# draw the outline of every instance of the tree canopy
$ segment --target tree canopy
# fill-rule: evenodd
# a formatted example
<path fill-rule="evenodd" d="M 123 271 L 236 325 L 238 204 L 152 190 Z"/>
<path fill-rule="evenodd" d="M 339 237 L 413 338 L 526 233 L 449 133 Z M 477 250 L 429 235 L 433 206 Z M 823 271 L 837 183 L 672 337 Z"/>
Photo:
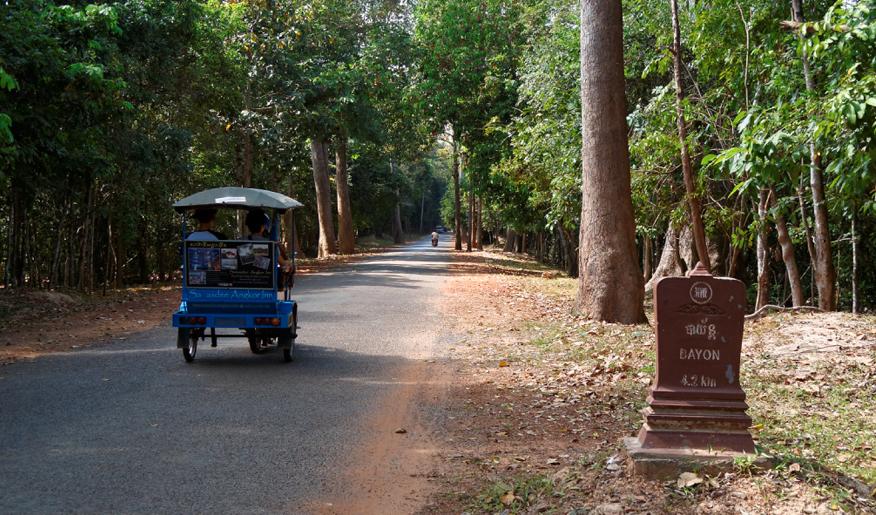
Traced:
<path fill-rule="evenodd" d="M 582 115 L 600 107 L 582 104 L 579 2 L 568 0 L 319 0 L 315 1 L 111 0 L 96 2 L 34 0 L 5 3 L 0 23 L 0 223 L 5 229 L 0 254 L 7 286 L 98 288 L 171 277 L 177 265 L 177 220 L 169 207 L 173 200 L 201 189 L 223 185 L 249 185 L 288 193 L 305 204 L 289 236 L 304 254 L 316 255 L 320 230 L 338 222 L 339 238 L 425 230 L 460 219 L 460 237 L 473 247 L 496 242 L 577 274 L 582 200 Z M 687 271 L 698 258 L 688 206 L 690 196 L 701 199 L 707 253 L 714 273 L 737 277 L 749 284 L 752 303 L 809 304 L 855 310 L 872 309 L 876 293 L 876 267 L 866 257 L 876 250 L 876 205 L 876 11 L 871 2 L 823 1 L 682 2 L 678 9 L 679 49 L 674 53 L 671 2 L 622 1 L 626 117 L 638 259 L 645 279 Z M 693 191 L 683 183 L 679 117 L 691 163 Z M 325 155 L 324 167 L 310 156 L 315 147 Z M 328 191 L 317 194 L 321 173 L 327 177 Z M 679 67 L 678 93 L 673 75 L 674 57 Z M 455 169 L 460 187 L 451 185 Z"/>

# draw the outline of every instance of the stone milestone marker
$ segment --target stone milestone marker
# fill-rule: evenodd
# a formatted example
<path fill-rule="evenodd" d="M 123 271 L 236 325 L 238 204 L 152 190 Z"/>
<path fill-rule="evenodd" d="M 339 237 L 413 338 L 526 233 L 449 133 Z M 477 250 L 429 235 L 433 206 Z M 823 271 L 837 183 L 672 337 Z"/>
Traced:
<path fill-rule="evenodd" d="M 686 277 L 662 278 L 655 287 L 654 298 L 657 340 L 656 379 L 647 399 L 648 407 L 643 410 L 644 422 L 637 438 L 626 439 L 626 445 L 637 471 L 653 476 L 669 477 L 682 471 L 720 468 L 742 454 L 753 454 L 755 450 L 752 438 L 748 431 L 751 421 L 746 412 L 745 394 L 739 383 L 740 358 L 746 302 L 744 285 L 737 279 L 712 277 L 701 263 Z"/>

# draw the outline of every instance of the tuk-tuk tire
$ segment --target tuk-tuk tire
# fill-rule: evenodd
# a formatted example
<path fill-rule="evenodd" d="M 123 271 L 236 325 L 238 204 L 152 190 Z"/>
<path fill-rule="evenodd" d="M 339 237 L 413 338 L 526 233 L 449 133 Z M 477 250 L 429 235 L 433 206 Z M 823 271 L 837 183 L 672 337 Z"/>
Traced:
<path fill-rule="evenodd" d="M 282 349 L 283 357 L 283 361 L 287 363 L 294 360 L 294 352 L 295 340 L 297 337 L 297 305 L 293 305 L 293 309 L 291 325 L 287 332 L 278 337 L 277 344 Z"/>
<path fill-rule="evenodd" d="M 264 353 L 267 349 L 262 346 L 262 337 L 256 336 L 249 336 L 247 337 L 249 344 L 252 353 L 256 354 L 260 354 Z"/>
<path fill-rule="evenodd" d="M 182 350 L 185 361 L 190 363 L 194 361 L 197 350 L 197 344 L 198 336 L 195 334 L 191 334 L 190 329 L 179 328 L 178 341 L 187 343 L 182 348 Z"/>
<path fill-rule="evenodd" d="M 291 334 L 287 334 L 279 337 L 278 340 L 278 344 L 282 349 L 283 357 L 283 361 L 287 363 L 294 360 L 294 340 L 291 336 Z M 286 345 L 288 341 L 288 347 Z"/>

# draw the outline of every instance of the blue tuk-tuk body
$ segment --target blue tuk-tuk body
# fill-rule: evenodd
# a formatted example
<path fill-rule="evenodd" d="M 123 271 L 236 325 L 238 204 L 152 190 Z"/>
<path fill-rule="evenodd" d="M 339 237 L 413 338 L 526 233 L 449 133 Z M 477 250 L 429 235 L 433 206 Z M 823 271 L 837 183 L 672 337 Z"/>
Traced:
<path fill-rule="evenodd" d="M 284 271 L 280 264 L 279 216 L 287 210 L 302 206 L 297 201 L 279 193 L 250 188 L 228 188 L 206 190 L 176 202 L 173 207 L 182 215 L 182 296 L 179 308 L 172 316 L 172 325 L 178 329 L 177 346 L 182 349 L 185 361 L 194 361 L 198 342 L 209 338 L 213 347 L 217 346 L 217 338 L 246 336 L 253 353 L 259 354 L 274 346 L 282 350 L 284 361 L 292 361 L 297 327 L 297 303 L 289 297 L 294 275 L 294 254 L 286 261 L 291 263 L 291 269 Z M 187 239 L 185 213 L 200 208 L 260 209 L 271 213 L 270 237 L 266 239 L 246 239 L 191 241 Z M 228 334 L 217 333 L 217 329 L 236 329 L 244 333 Z M 283 299 L 278 298 L 278 291 L 283 291 Z"/>

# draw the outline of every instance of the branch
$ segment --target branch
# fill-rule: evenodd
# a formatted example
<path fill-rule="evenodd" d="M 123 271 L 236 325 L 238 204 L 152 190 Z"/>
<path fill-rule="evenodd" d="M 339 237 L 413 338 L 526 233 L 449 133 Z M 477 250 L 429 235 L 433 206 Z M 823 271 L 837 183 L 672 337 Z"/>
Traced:
<path fill-rule="evenodd" d="M 789 31 L 799 31 L 802 27 L 805 35 L 811 35 L 818 31 L 815 26 L 811 23 L 792 20 L 784 20 L 779 22 L 780 27 Z M 830 27 L 833 31 L 843 33 L 849 32 L 851 28 L 846 24 L 841 24 Z"/>
<path fill-rule="evenodd" d="M 753 320 L 763 317 L 766 310 L 789 311 L 795 312 L 804 311 L 821 312 L 825 311 L 820 308 L 811 306 L 786 307 L 775 305 L 765 305 L 753 313 L 745 316 L 745 320 Z"/>

